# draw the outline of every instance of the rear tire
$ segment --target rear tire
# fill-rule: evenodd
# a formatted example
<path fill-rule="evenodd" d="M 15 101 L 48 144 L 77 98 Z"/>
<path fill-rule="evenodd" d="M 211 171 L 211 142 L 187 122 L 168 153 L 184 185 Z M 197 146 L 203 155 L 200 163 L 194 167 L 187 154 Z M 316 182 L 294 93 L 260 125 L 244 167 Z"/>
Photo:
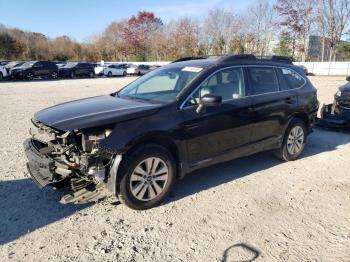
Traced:
<path fill-rule="evenodd" d="M 93 73 L 92 70 L 89 74 L 90 79 L 91 78 L 95 77 L 94 71 Z"/>
<path fill-rule="evenodd" d="M 284 135 L 283 142 L 281 148 L 275 151 L 275 155 L 280 159 L 284 161 L 293 161 L 299 158 L 299 156 L 303 153 L 305 146 L 306 142 L 307 130 L 305 122 L 298 118 L 294 118 L 290 123 Z"/>
<path fill-rule="evenodd" d="M 0 71 L 0 80 L 1 82 L 4 78 L 2 73 Z"/>
<path fill-rule="evenodd" d="M 107 75 L 108 77 L 112 77 L 112 72 L 110 70 Z"/>
<path fill-rule="evenodd" d="M 127 76 L 127 72 L 125 70 L 123 73 L 123 77 L 126 77 Z"/>
<path fill-rule="evenodd" d="M 76 78 L 76 75 L 74 71 L 73 70 L 70 74 L 70 76 L 72 79 Z"/>
<path fill-rule="evenodd" d="M 136 210 L 142 210 L 149 209 L 158 205 L 169 195 L 176 179 L 176 166 L 175 161 L 171 153 L 163 147 L 155 144 L 144 144 L 127 155 L 122 162 L 118 173 L 121 177 L 120 188 L 118 196 L 120 201 L 129 207 Z"/>

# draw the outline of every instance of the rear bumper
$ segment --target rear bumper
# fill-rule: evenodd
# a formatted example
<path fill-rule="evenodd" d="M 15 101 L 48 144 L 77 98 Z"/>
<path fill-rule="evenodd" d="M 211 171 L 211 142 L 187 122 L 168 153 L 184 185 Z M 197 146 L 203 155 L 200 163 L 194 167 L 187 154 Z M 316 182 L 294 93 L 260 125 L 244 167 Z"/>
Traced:
<path fill-rule="evenodd" d="M 27 164 L 27 168 L 30 175 L 34 182 L 41 188 L 53 183 L 57 181 L 54 180 L 54 174 L 55 162 L 51 159 L 41 155 L 37 149 L 34 146 L 31 139 L 26 139 L 23 144 L 25 153 L 28 160 Z"/>

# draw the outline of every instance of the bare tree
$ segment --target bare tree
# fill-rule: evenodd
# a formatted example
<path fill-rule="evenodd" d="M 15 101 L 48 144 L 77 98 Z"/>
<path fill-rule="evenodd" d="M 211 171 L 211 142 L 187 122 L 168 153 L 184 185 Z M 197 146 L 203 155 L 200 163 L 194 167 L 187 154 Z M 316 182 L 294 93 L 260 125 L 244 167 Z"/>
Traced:
<path fill-rule="evenodd" d="M 247 42 L 250 45 L 248 49 L 251 49 L 252 53 L 262 56 L 264 56 L 268 53 L 271 40 L 272 40 L 275 34 L 276 28 L 276 14 L 275 10 L 271 4 L 266 0 L 259 0 L 256 4 L 249 7 L 247 12 L 243 19 L 246 28 Z"/>
<path fill-rule="evenodd" d="M 320 8 L 321 14 L 322 24 L 325 31 L 325 35 L 329 38 L 330 48 L 329 61 L 335 61 L 336 57 L 337 48 L 344 33 L 345 28 L 350 24 L 350 0 L 318 0 L 319 10 Z"/>
<path fill-rule="evenodd" d="M 207 47 L 208 54 L 217 55 L 221 55 L 228 52 L 229 47 L 229 43 L 234 37 L 238 29 L 237 16 L 231 12 L 223 9 L 216 8 L 209 11 L 208 15 L 204 22 L 201 34 L 202 43 Z"/>
<path fill-rule="evenodd" d="M 293 47 L 292 52 L 294 57 L 296 49 L 300 54 L 301 61 L 305 61 L 308 57 L 309 40 L 310 36 L 311 26 L 313 22 L 313 12 L 314 0 L 278 0 L 275 8 L 278 12 L 281 19 L 279 23 L 283 30 L 289 34 L 293 39 Z"/>

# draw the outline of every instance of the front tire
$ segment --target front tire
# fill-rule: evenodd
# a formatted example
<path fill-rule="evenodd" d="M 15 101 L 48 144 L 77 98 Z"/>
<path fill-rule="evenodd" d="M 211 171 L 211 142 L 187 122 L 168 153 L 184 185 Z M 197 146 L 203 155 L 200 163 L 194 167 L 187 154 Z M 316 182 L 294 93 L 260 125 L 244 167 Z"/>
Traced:
<path fill-rule="evenodd" d="M 73 70 L 70 74 L 70 78 L 75 79 L 76 77 L 76 75 L 74 71 Z"/>
<path fill-rule="evenodd" d="M 282 160 L 287 161 L 293 161 L 299 158 L 299 157 L 303 152 L 305 147 L 307 131 L 305 122 L 298 118 L 294 118 L 290 123 L 284 135 L 283 142 L 281 148 L 276 151 L 275 155 Z"/>
<path fill-rule="evenodd" d="M 112 72 L 110 70 L 107 75 L 108 77 L 112 77 Z"/>
<path fill-rule="evenodd" d="M 0 71 L 0 80 L 1 82 L 4 78 L 2 73 Z"/>
<path fill-rule="evenodd" d="M 54 71 L 54 72 L 51 73 L 51 78 L 53 79 L 57 79 L 58 77 L 58 73 Z"/>
<path fill-rule="evenodd" d="M 26 74 L 26 79 L 28 80 L 32 80 L 34 78 L 34 74 L 31 72 L 30 72 Z"/>
<path fill-rule="evenodd" d="M 126 77 L 127 76 L 127 72 L 125 70 L 123 73 L 123 77 Z"/>
<path fill-rule="evenodd" d="M 122 178 L 120 183 L 119 198 L 120 201 L 129 207 L 136 210 L 142 210 L 149 209 L 158 205 L 168 196 L 174 184 L 176 177 L 176 166 L 175 161 L 171 153 L 163 147 L 155 144 L 145 144 L 128 154 L 121 164 L 119 171 Z"/>

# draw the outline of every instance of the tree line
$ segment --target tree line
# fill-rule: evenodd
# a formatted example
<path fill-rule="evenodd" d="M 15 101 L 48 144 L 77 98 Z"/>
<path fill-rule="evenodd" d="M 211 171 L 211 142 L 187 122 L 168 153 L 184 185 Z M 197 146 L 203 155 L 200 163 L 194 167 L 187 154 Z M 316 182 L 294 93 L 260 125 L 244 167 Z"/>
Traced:
<path fill-rule="evenodd" d="M 231 54 L 250 53 L 260 56 L 264 56 L 272 54 L 289 56 L 300 61 L 309 61 L 310 35 L 319 35 L 320 43 L 319 48 L 321 53 L 320 60 L 325 61 L 332 61 L 337 58 L 337 54 L 341 51 L 350 59 L 350 45 L 343 41 L 349 28 L 350 20 L 350 0 L 277 0 L 272 3 L 266 0 L 259 0 L 242 12 L 236 12 L 220 8 L 215 8 L 209 11 L 204 19 L 200 21 L 189 17 L 173 20 L 166 23 L 152 12 L 142 11 L 128 19 L 113 22 L 101 33 L 91 36 L 87 42 L 79 43 L 66 36 L 61 36 L 51 39 L 41 33 L 25 31 L 0 25 L 0 58 L 5 59 L 20 60 L 97 61 L 101 60 L 110 61 L 150 61 L 171 60 L 187 56 L 201 56 Z"/>

